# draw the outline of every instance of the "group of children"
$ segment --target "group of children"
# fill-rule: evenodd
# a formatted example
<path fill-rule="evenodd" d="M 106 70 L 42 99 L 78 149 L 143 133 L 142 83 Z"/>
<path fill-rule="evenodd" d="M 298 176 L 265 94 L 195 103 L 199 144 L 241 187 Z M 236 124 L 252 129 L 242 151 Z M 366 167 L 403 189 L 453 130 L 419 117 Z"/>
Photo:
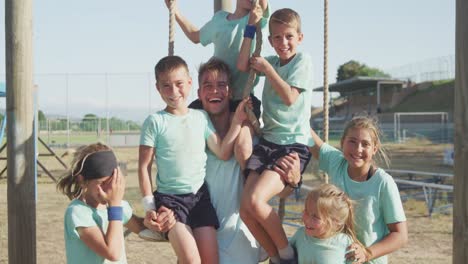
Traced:
<path fill-rule="evenodd" d="M 219 11 L 202 29 L 197 29 L 175 8 L 176 19 L 187 37 L 195 43 L 214 44 L 214 54 L 230 71 L 231 80 L 220 74 L 214 85 L 204 85 L 205 92 L 217 95 L 204 98 L 199 89 L 199 100 L 186 107 L 192 84 L 186 61 L 177 56 L 166 56 L 155 65 L 156 88 L 166 105 L 164 109 L 149 116 L 142 126 L 139 153 L 138 172 L 143 204 L 147 213 L 145 219 L 134 216 L 128 203 L 122 200 L 125 184 L 112 151 L 106 145 L 94 144 L 83 148 L 76 154 L 70 172 L 59 182 L 59 188 L 72 200 L 65 214 L 65 235 L 68 263 L 104 263 L 105 259 L 126 264 L 122 225 L 137 233 L 149 228 L 156 232 L 164 232 L 176 253 L 179 263 L 219 263 L 218 245 L 216 231 L 220 222 L 210 197 L 210 189 L 206 182 L 207 149 L 220 160 L 230 160 L 234 152 L 245 178 L 239 210 L 242 220 L 269 257 L 271 263 L 387 263 L 385 255 L 403 246 L 407 239 L 406 220 L 397 187 L 391 176 L 375 165 L 374 156 L 381 151 L 380 132 L 375 121 L 367 117 L 355 117 L 345 129 L 341 141 L 341 151 L 323 142 L 310 127 L 311 89 L 311 57 L 296 50 L 303 38 L 300 18 L 296 11 L 286 8 L 278 10 L 269 16 L 269 3 L 265 0 L 259 0 L 257 6 L 252 6 L 251 0 L 238 0 L 234 13 Z M 303 211 L 303 225 L 289 241 L 284 231 L 280 219 L 268 202 L 273 197 L 301 186 L 303 173 L 312 155 L 319 160 L 320 169 L 328 173 L 332 184 L 324 184 L 308 194 Z M 247 106 L 259 115 L 260 106 L 255 97 L 241 98 L 246 81 L 246 71 L 252 68 L 266 78 L 262 97 L 264 126 L 258 143 L 252 146 L 252 130 L 244 110 Z M 251 57 L 256 26 L 263 27 L 269 27 L 269 41 L 276 53 L 275 57 Z M 234 112 L 228 121 L 229 128 L 218 134 L 209 117 L 227 101 Z M 157 190 L 153 192 L 151 169 L 154 159 L 158 169 L 155 179 Z M 203 110 L 203 100 L 211 103 L 210 116 Z M 203 75 L 199 75 L 199 86 L 203 86 Z M 227 95 L 232 97 L 231 102 L 224 100 Z"/>

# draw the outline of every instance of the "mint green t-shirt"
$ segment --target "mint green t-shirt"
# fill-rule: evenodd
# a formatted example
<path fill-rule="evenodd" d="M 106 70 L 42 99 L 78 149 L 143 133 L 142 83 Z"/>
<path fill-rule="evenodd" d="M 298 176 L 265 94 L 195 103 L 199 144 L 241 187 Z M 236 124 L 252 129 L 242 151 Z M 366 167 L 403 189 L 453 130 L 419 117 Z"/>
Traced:
<path fill-rule="evenodd" d="M 188 113 L 184 115 L 173 115 L 163 110 L 149 116 L 145 120 L 141 130 L 140 145 L 150 146 L 155 148 L 155 159 L 158 170 L 156 177 L 156 181 L 158 192 L 169 194 L 179 194 L 196 193 L 203 184 L 205 176 L 206 156 L 205 149 L 206 145 L 206 141 L 215 131 L 211 122 L 206 112 L 202 110 L 189 109 Z"/>
<path fill-rule="evenodd" d="M 66 210 L 64 218 L 64 233 L 66 250 L 67 264 L 80 264 L 84 263 L 89 264 L 116 263 L 123 264 L 127 264 L 124 242 L 122 245 L 122 254 L 119 261 L 113 262 L 105 259 L 94 252 L 81 240 L 77 230 L 80 227 L 90 227 L 97 226 L 106 234 L 108 226 L 107 209 L 98 209 L 91 207 L 80 200 L 76 199 L 71 201 Z M 124 226 L 128 222 L 132 215 L 132 209 L 127 201 L 122 201 L 123 213 L 123 222 Z"/>
<path fill-rule="evenodd" d="M 207 151 L 208 158 L 207 161 L 207 167 L 206 180 L 209 190 L 211 201 L 216 211 L 220 225 L 217 231 L 217 237 L 219 253 L 219 263 L 224 264 L 253 263 L 258 263 L 259 250 L 255 239 L 241 219 L 239 213 L 240 201 L 243 188 L 243 182 L 240 167 L 235 158 L 225 161 L 218 159 L 212 152 Z"/>
<path fill-rule="evenodd" d="M 303 53 L 297 53 L 295 57 L 286 65 L 280 66 L 280 61 L 278 56 L 270 56 L 265 59 L 270 63 L 281 78 L 288 84 L 299 89 L 300 93 L 294 104 L 287 106 L 273 88 L 270 81 L 266 77 L 262 98 L 264 126 L 262 132 L 265 139 L 270 142 L 281 145 L 299 143 L 310 146 L 314 145 L 310 132 L 311 99 L 312 83 L 312 66 L 311 57 Z"/>
<path fill-rule="evenodd" d="M 358 239 L 367 247 L 383 239 L 389 232 L 387 225 L 394 223 L 406 221 L 406 219 L 397 185 L 391 176 L 382 169 L 378 168 L 369 180 L 364 182 L 358 182 L 351 179 L 347 171 L 348 163 L 344 158 L 342 152 L 325 143 L 320 147 L 319 162 L 320 169 L 328 173 L 330 177 L 330 182 L 343 190 L 350 198 L 356 202 L 355 211 L 356 234 Z M 369 262 L 371 263 L 388 263 L 387 256 L 383 256 Z"/>
<path fill-rule="evenodd" d="M 242 99 L 242 95 L 248 79 L 248 72 L 242 72 L 237 69 L 237 62 L 243 39 L 243 35 L 248 21 L 248 15 L 236 20 L 227 20 L 229 13 L 221 10 L 215 13 L 211 20 L 206 23 L 200 30 L 200 41 L 203 46 L 213 43 L 214 45 L 214 56 L 220 59 L 229 66 L 231 73 L 230 87 L 231 87 L 233 99 L 238 100 Z M 270 14 L 270 6 L 268 3 L 268 7 L 261 21 L 261 25 L 263 34 L 263 42 L 266 43 L 268 34 L 267 32 L 268 18 Z M 256 41 L 254 38 L 251 52 L 255 51 L 255 45 Z M 258 77 L 255 83 L 255 86 L 258 82 Z"/>
<path fill-rule="evenodd" d="M 310 236 L 307 235 L 304 227 L 300 227 L 290 240 L 290 244 L 297 250 L 299 264 L 332 264 L 346 263 L 345 255 L 347 251 L 347 247 L 352 244 L 352 240 L 348 235 L 341 233 L 329 238 L 321 239 Z"/>

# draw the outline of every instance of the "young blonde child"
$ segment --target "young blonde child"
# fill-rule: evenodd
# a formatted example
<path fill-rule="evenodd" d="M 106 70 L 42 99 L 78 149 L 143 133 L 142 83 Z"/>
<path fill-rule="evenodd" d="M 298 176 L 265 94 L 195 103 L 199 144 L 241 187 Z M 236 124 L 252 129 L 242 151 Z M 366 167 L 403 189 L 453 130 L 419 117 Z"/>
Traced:
<path fill-rule="evenodd" d="M 347 195 L 337 187 L 331 184 L 324 184 L 319 187 L 311 191 L 307 196 L 302 218 L 305 227 L 299 228 L 290 240 L 291 245 L 296 249 L 298 257 L 298 263 L 303 264 L 316 263 L 314 264 L 342 263 L 346 263 L 346 259 L 345 255 L 349 246 L 353 243 L 361 244 L 356 237 L 354 229 L 353 204 Z"/>
<path fill-rule="evenodd" d="M 210 200 L 210 194 L 205 181 L 205 169 L 207 157 L 205 150 L 207 146 L 219 159 L 228 160 L 232 155 L 235 140 L 241 129 L 242 124 L 246 117 L 243 109 L 248 100 L 242 101 L 232 119 L 230 128 L 222 140 L 216 132 L 206 112 L 201 110 L 189 109 L 186 104 L 192 83 L 186 62 L 178 56 L 168 56 L 161 59 L 155 66 L 156 88 L 166 105 L 165 109 L 148 116 L 142 127 L 139 151 L 139 183 L 146 211 L 151 210 L 159 211 L 163 206 L 173 211 L 177 221 L 175 225 L 168 233 L 168 237 L 180 263 L 218 263 L 219 259 L 217 250 L 216 230 L 219 226 L 216 212 Z M 157 190 L 153 193 L 151 178 L 152 159 L 156 159 L 158 171 L 156 178 Z"/>
<path fill-rule="evenodd" d="M 212 18 L 203 26 L 199 28 L 192 24 L 180 11 L 177 5 L 177 0 L 173 0 L 175 8 L 175 18 L 183 31 L 189 40 L 196 44 L 201 43 L 204 47 L 212 43 L 214 47 L 213 56 L 218 58 L 228 65 L 231 71 L 231 88 L 232 94 L 231 111 L 234 112 L 237 106 L 243 98 L 243 91 L 246 85 L 248 78 L 248 73 L 237 70 L 236 65 L 244 34 L 255 34 L 250 26 L 250 32 L 247 25 L 254 23 L 249 16 L 249 12 L 254 8 L 263 10 L 261 20 L 261 25 L 262 29 L 266 28 L 268 20 L 270 7 L 267 0 L 259 0 L 257 6 L 253 8 L 251 0 L 236 0 L 235 10 L 231 13 L 223 10 L 216 12 Z M 258 118 L 260 115 L 260 100 L 251 93 L 251 98 L 253 105 L 253 111 Z M 201 101 L 197 99 L 189 105 L 191 108 L 202 109 Z M 249 52 L 253 52 L 255 45 L 249 48 Z M 169 7 L 169 0 L 165 0 L 166 3 Z"/>
<path fill-rule="evenodd" d="M 132 214 L 132 209 L 127 201 L 122 200 L 125 188 L 125 180 L 118 167 L 116 157 L 110 148 L 103 144 L 97 143 L 83 147 L 76 152 L 70 169 L 59 182 L 57 188 L 72 200 L 65 212 L 64 225 L 67 264 L 89 263 L 93 264 L 114 262 L 111 263 L 127 263 L 125 252 L 123 232 L 123 226 L 138 234 L 144 228 L 142 219 Z"/>
<path fill-rule="evenodd" d="M 374 160 L 376 154 L 380 153 L 383 160 L 388 160 L 382 148 L 380 139 L 381 133 L 376 121 L 366 116 L 355 116 L 345 127 L 340 143 L 341 151 L 325 143 L 311 130 L 315 143 L 311 150 L 312 155 L 319 160 L 319 168 L 328 173 L 331 183 L 342 189 L 352 200 L 356 201 L 355 212 L 356 231 L 357 237 L 365 247 L 357 243 L 350 246 L 350 253 L 347 254 L 347 258 L 357 263 L 387 263 L 386 255 L 402 247 L 407 241 L 407 227 L 405 215 L 397 186 L 393 178 L 382 169 L 378 168 Z"/>
<path fill-rule="evenodd" d="M 294 252 L 288 241 L 280 220 L 277 214 L 268 203 L 273 196 L 277 195 L 284 189 L 286 182 L 274 169 L 277 161 L 283 157 L 288 157 L 290 153 L 297 153 L 300 160 L 300 168 L 302 173 L 311 157 L 308 147 L 313 145 L 310 130 L 309 120 L 310 116 L 312 82 L 311 84 L 312 65 L 310 56 L 297 51 L 298 45 L 302 42 L 303 36 L 301 26 L 300 16 L 293 10 L 287 8 L 276 11 L 271 15 L 269 23 L 270 34 L 268 38 L 277 55 L 266 57 L 250 57 L 249 51 L 252 40 L 251 36 L 245 36 L 243 42 L 237 65 L 240 70 L 246 71 L 251 67 L 266 76 L 262 99 L 264 125 L 262 129 L 262 137 L 259 143 L 254 147 L 253 152 L 247 163 L 246 170 L 247 178 L 241 205 L 241 217 L 259 242 L 268 253 L 272 263 L 294 263 Z M 261 18 L 261 10 L 256 9 L 249 15 L 255 18 L 254 23 Z M 298 187 L 300 184 L 291 187 Z"/>

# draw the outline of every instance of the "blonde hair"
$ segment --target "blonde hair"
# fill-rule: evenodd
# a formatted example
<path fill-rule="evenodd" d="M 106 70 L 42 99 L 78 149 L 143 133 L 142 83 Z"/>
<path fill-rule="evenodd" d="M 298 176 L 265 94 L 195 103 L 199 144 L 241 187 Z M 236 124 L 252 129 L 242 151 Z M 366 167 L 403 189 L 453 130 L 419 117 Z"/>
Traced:
<path fill-rule="evenodd" d="M 370 251 L 357 239 L 354 221 L 354 203 L 343 190 L 332 184 L 322 184 L 322 185 L 312 190 L 308 195 L 306 199 L 305 206 L 306 208 L 314 200 L 317 208 L 318 216 L 324 224 L 326 232 L 323 237 L 327 238 L 339 233 L 343 233 L 349 236 L 353 242 L 358 244 L 364 249 L 367 256 L 370 256 Z"/>
<path fill-rule="evenodd" d="M 158 61 L 158 63 L 156 64 L 154 69 L 156 81 L 159 81 L 161 73 L 162 74 L 164 74 L 172 72 L 172 71 L 177 69 L 182 68 L 187 72 L 187 75 L 189 75 L 189 72 L 187 64 L 181 57 L 177 56 L 173 55 L 175 56 L 167 56 Z"/>
<path fill-rule="evenodd" d="M 382 146 L 380 138 L 384 135 L 379 127 L 377 119 L 374 117 L 362 115 L 359 115 L 352 118 L 346 125 L 342 136 L 340 142 L 341 148 L 343 147 L 343 143 L 350 130 L 355 128 L 360 129 L 367 129 L 372 138 L 373 142 L 372 142 L 377 149 L 377 156 L 380 160 L 384 162 L 387 167 L 391 166 L 390 165 L 390 160 L 387 155 L 384 147 Z M 374 164 L 375 166 L 375 162 L 373 159 Z"/>
<path fill-rule="evenodd" d="M 199 87 L 202 87 L 202 78 L 204 74 L 208 72 L 212 72 L 218 74 L 226 74 L 230 86 L 231 78 L 231 73 L 228 65 L 217 57 L 212 57 L 205 63 L 200 64 L 198 71 L 198 79 Z"/>
<path fill-rule="evenodd" d="M 289 8 L 285 8 L 277 10 L 270 16 L 269 24 L 269 28 L 270 34 L 271 35 L 273 24 L 274 23 L 278 24 L 282 24 L 295 29 L 299 33 L 301 33 L 301 19 L 298 13 L 295 11 Z"/>
<path fill-rule="evenodd" d="M 67 196 L 70 200 L 76 198 L 82 194 L 83 190 L 82 183 L 77 176 L 82 172 L 84 162 L 88 156 L 96 152 L 103 151 L 107 151 L 112 149 L 105 144 L 99 143 L 95 143 L 78 148 L 74 154 L 71 166 L 63 176 L 62 176 L 57 184 L 57 189 Z"/>

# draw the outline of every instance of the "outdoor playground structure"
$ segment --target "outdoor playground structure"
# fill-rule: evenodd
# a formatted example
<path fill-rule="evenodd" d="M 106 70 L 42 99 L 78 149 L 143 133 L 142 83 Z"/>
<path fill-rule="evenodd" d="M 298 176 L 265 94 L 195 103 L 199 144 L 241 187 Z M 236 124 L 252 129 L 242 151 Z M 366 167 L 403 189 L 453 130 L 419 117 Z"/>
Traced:
<path fill-rule="evenodd" d="M 31 44 L 32 32 L 30 20 L 32 12 L 32 1 L 18 1 L 8 0 L 6 6 L 7 75 L 7 119 L 12 120 L 8 125 L 8 195 L 9 263 L 36 263 L 36 184 L 35 180 L 36 144 L 34 129 L 34 110 L 32 96 L 32 57 Z M 464 193 L 468 186 L 468 182 L 465 178 L 468 154 L 466 145 L 467 139 L 467 129 L 468 81 L 468 28 L 467 18 L 464 14 L 468 13 L 468 5 L 465 1 L 457 0 L 457 43 L 456 52 L 457 70 L 454 120 L 455 124 L 455 138 L 454 213 L 454 236 L 453 263 L 468 263 L 468 254 L 465 250 L 467 246 L 466 211 L 468 201 Z M 328 95 L 325 91 L 324 102 L 324 116 L 325 124 L 324 139 L 328 140 Z M 328 86 L 325 80 L 324 92 Z"/>

